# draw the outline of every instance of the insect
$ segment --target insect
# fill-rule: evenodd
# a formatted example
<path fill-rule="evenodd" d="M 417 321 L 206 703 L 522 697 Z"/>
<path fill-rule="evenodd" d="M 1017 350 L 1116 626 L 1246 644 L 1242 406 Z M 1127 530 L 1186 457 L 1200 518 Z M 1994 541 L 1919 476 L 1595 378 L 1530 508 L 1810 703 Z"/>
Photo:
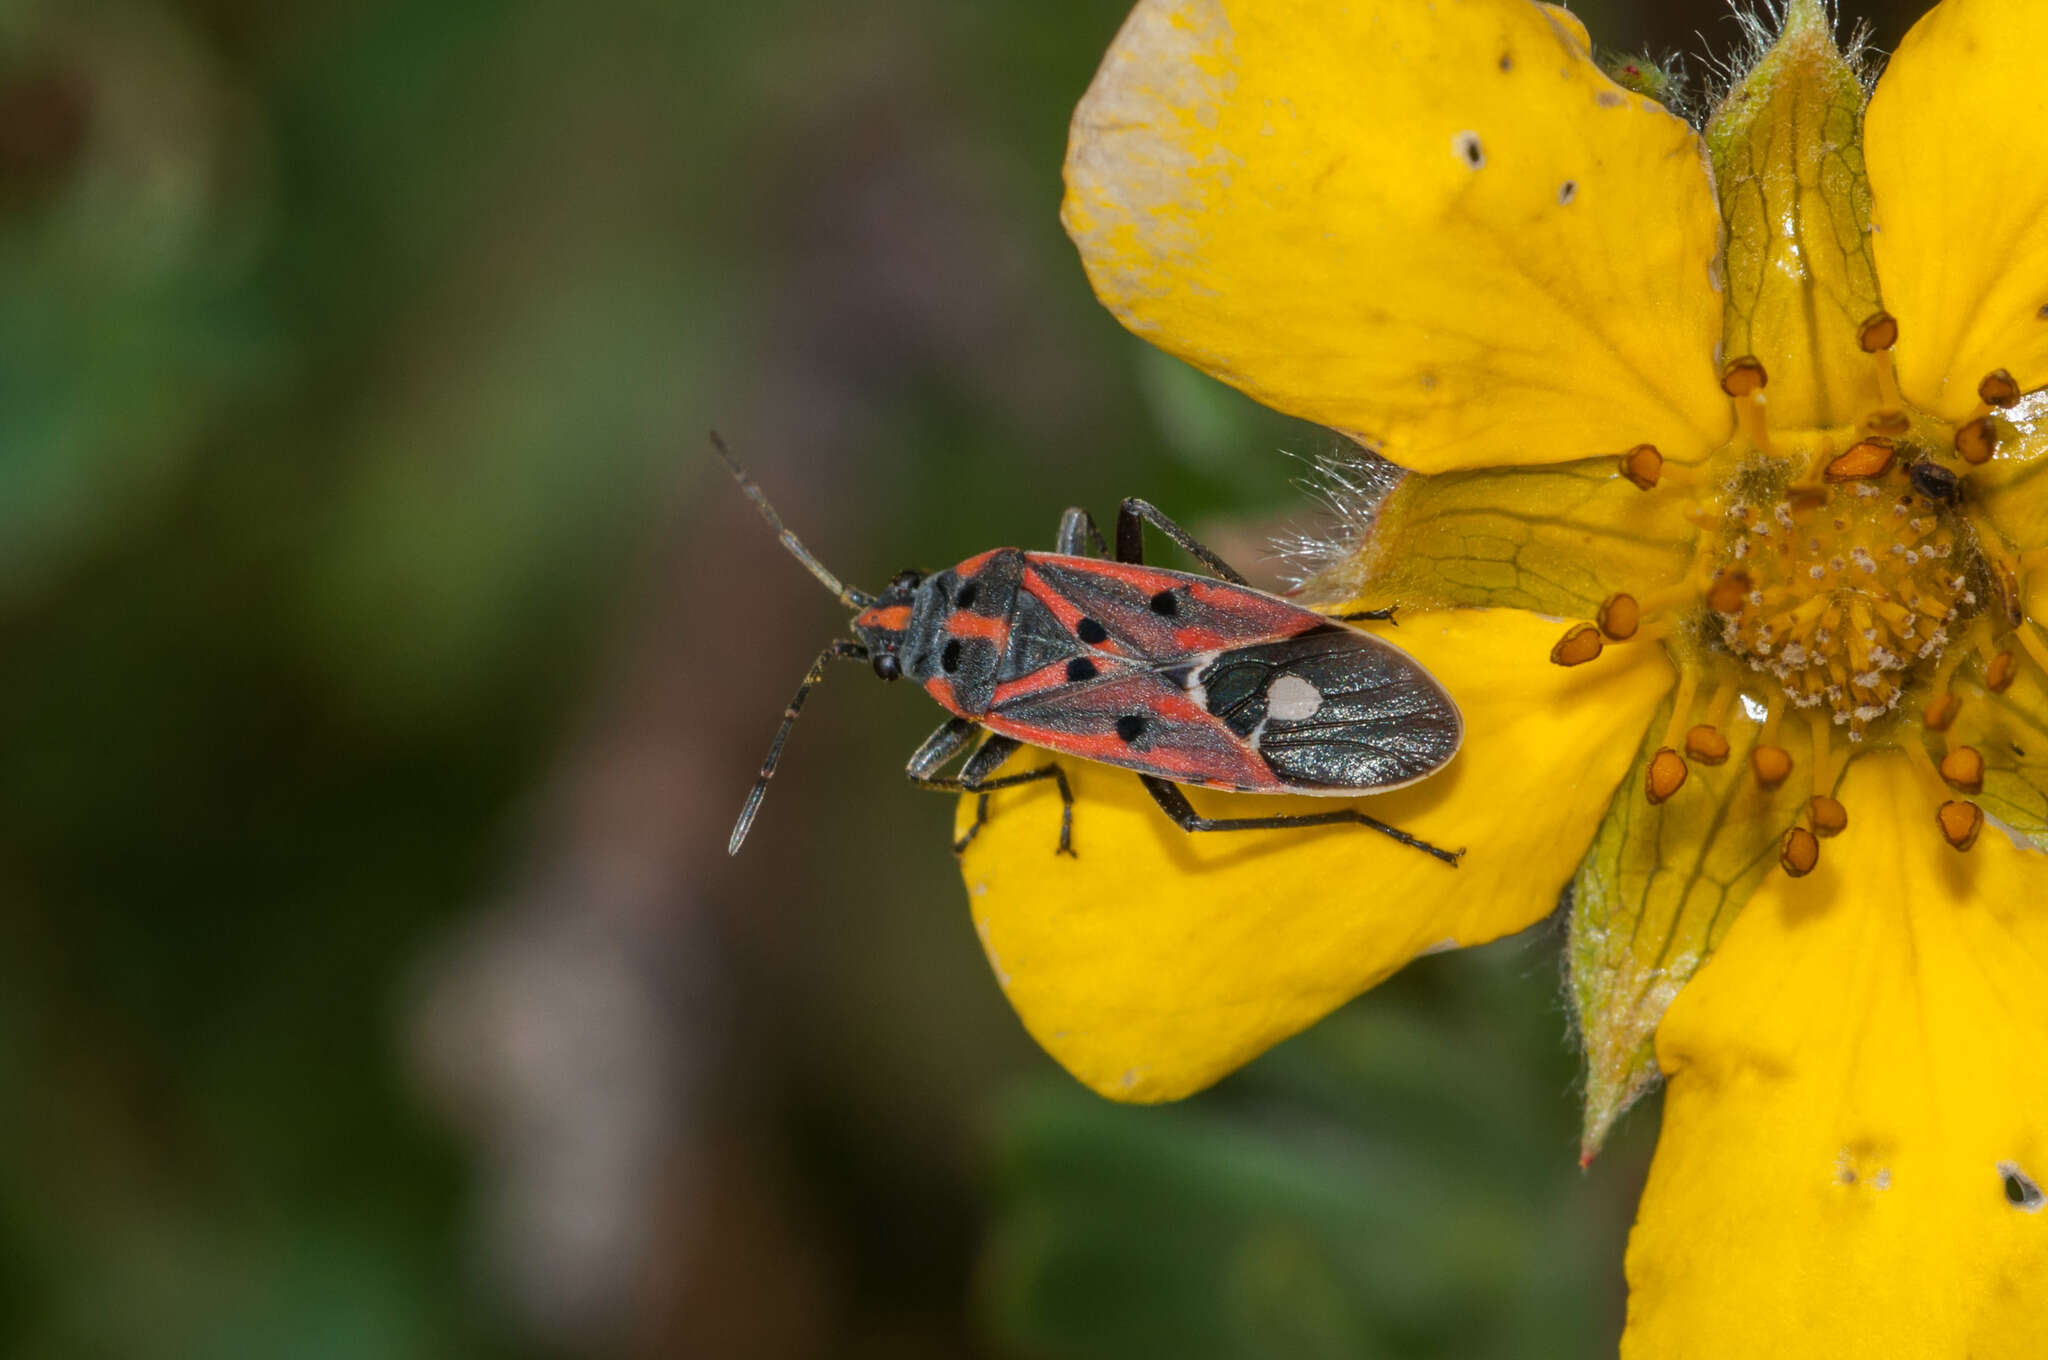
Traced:
<path fill-rule="evenodd" d="M 1455 865 L 1459 856 L 1355 809 L 1255 817 L 1207 818 L 1197 814 L 1180 785 L 1248 792 L 1354 796 L 1405 787 L 1442 768 L 1460 748 L 1464 723 L 1451 695 L 1418 662 L 1385 640 L 1344 625 L 1344 619 L 1391 618 L 1392 609 L 1328 617 L 1252 588 L 1234 569 L 1147 501 L 1126 499 L 1116 517 L 1114 561 L 1086 510 L 1065 511 L 1052 553 L 997 548 L 935 573 L 901 571 L 878 596 L 847 587 L 803 546 L 715 433 L 713 446 L 784 546 L 855 615 L 852 640 L 835 640 L 819 654 L 790 702 L 730 837 L 729 853 L 737 853 L 756 816 L 803 703 L 834 661 L 864 662 L 883 680 L 914 679 L 952 716 L 912 754 L 905 773 L 919 788 L 980 795 L 975 820 L 953 847 L 962 852 L 987 822 L 990 792 L 1050 780 L 1063 802 L 1057 853 L 1072 855 L 1073 794 L 1057 760 L 1017 773 L 996 773 L 1022 745 L 1132 770 L 1167 817 L 1189 833 L 1355 824 Z M 1215 573 L 1210 577 L 1143 564 L 1142 537 L 1148 523 Z M 938 773 L 971 749 L 957 775 Z"/>

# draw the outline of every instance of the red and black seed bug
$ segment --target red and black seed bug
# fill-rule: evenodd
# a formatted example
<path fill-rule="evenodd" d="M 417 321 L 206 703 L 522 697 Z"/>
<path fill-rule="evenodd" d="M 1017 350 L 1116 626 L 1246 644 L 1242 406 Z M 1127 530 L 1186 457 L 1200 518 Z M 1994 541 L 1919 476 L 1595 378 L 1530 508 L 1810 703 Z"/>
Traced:
<path fill-rule="evenodd" d="M 1251 588 L 1240 574 L 1148 502 L 1127 498 L 1118 510 L 1114 561 L 1102 560 L 1103 538 L 1086 510 L 1066 511 L 1052 553 L 996 548 L 934 574 L 904 570 L 878 597 L 847 587 L 805 549 L 715 433 L 718 454 L 787 549 L 850 609 L 855 640 L 834 641 L 818 656 L 790 702 L 730 838 L 729 852 L 738 853 L 804 702 L 833 660 L 865 661 L 883 680 L 912 677 L 952 716 L 912 755 L 905 772 L 920 788 L 982 794 L 974 823 L 954 847 L 963 851 L 986 822 L 988 793 L 1035 781 L 1052 780 L 1064 804 L 1057 852 L 1072 855 L 1073 796 L 1057 761 L 1015 774 L 994 773 L 1023 744 L 1132 770 L 1168 817 L 1187 832 L 1296 828 L 1346 823 L 1367 827 L 1454 865 L 1460 857 L 1350 807 L 1319 813 L 1219 819 L 1198 816 L 1179 784 L 1243 792 L 1354 796 L 1404 787 L 1442 768 L 1460 748 L 1463 720 L 1449 693 L 1415 660 L 1383 639 L 1343 625 L 1343 618 L 1390 618 L 1391 610 L 1329 617 Z M 1144 565 L 1142 533 L 1147 522 L 1208 567 L 1220 579 Z M 937 774 L 972 746 L 979 731 L 988 734 L 953 777 Z"/>

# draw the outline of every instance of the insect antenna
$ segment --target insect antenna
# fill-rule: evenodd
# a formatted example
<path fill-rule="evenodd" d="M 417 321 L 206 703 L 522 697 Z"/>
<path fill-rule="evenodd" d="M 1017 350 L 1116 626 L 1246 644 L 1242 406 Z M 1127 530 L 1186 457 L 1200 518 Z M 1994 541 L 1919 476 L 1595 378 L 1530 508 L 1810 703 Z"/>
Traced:
<path fill-rule="evenodd" d="M 758 777 L 748 794 L 729 840 L 728 854 L 736 855 L 745 839 L 763 801 L 768 785 L 776 770 L 782 750 L 809 694 L 823 679 L 829 663 L 838 660 L 867 661 L 870 653 L 860 643 L 836 640 L 821 652 L 803 679 L 788 706 L 760 769 Z"/>
<path fill-rule="evenodd" d="M 716 431 L 711 431 L 709 440 L 739 485 L 777 535 L 783 546 L 842 602 L 851 608 L 864 609 L 875 603 L 875 597 L 845 585 L 817 559 L 785 525 L 758 485 L 745 470 Z"/>

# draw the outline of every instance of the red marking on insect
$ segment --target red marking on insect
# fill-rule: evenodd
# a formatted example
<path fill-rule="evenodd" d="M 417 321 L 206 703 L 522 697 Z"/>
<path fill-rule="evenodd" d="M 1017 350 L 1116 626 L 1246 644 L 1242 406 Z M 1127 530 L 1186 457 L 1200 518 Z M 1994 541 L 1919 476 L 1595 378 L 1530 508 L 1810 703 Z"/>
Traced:
<path fill-rule="evenodd" d="M 1348 825 L 1366 826 L 1454 865 L 1459 857 L 1357 810 L 1216 819 L 1199 816 L 1176 786 L 1187 784 L 1245 792 L 1355 797 L 1405 786 L 1442 769 L 1462 744 L 1463 722 L 1449 693 L 1417 662 L 1389 642 L 1247 585 L 1230 567 L 1149 503 L 1126 499 L 1118 513 L 1115 562 L 1081 554 L 1101 537 L 1085 511 L 1067 511 L 1054 554 L 995 548 L 938 573 L 901 572 L 878 597 L 848 588 L 809 554 L 714 435 L 719 454 L 791 553 L 851 609 L 856 640 L 837 641 L 822 652 L 789 706 L 728 844 L 735 853 L 750 827 L 801 705 L 833 659 L 865 660 L 884 680 L 910 676 L 952 717 L 914 753 L 906 772 L 920 787 L 981 794 L 976 821 L 954 848 L 964 850 L 986 821 L 990 791 L 1041 780 L 1053 781 L 1064 803 L 1058 850 L 1071 854 L 1072 794 L 1057 760 L 1011 775 L 998 772 L 1020 745 L 1130 769 L 1176 825 L 1189 832 Z M 1225 579 L 1149 566 L 1139 561 L 1148 522 Z M 957 776 L 937 773 L 965 754 Z"/>

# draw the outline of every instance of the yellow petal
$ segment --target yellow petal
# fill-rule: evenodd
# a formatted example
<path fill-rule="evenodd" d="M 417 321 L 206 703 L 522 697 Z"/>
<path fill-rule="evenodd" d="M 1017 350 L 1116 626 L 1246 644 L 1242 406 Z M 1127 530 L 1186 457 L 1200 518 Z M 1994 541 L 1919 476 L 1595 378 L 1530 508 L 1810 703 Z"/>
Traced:
<path fill-rule="evenodd" d="M 1422 952 L 1483 942 L 1520 929 L 1550 912 L 1633 755 L 1643 726 L 1671 680 L 1658 649 L 1623 649 L 1569 672 L 1544 661 L 1558 626 L 1517 612 L 1454 611 L 1413 617 L 1384 633 L 1420 659 L 1456 695 L 1467 723 L 1464 749 L 1446 770 L 1418 785 L 1357 803 L 1372 815 L 1467 856 L 1457 869 L 1363 828 L 1188 834 L 1169 823 L 1130 774 L 1076 760 L 1062 761 L 1075 792 L 1072 859 L 1054 856 L 1060 803 L 1047 781 L 993 795 L 990 820 L 962 859 L 971 910 L 995 975 L 1031 1034 L 1081 1081 L 1112 1099 L 1159 1102 L 1193 1093 L 1321 1017 Z M 1215 794 L 1197 789 L 1189 797 L 1206 816 L 1258 816 L 1332 808 L 1330 799 Z M 1044 762 L 1045 753 L 1025 750 L 1009 768 Z M 962 800 L 960 829 L 969 825 L 972 799 Z"/>
<path fill-rule="evenodd" d="M 2048 1311 L 2048 1218 L 2027 1186 L 2048 1187 L 2048 1087 L 2040 1066 L 2048 1035 L 2041 980 L 2048 963 L 2048 861 L 1988 828 L 1970 853 L 1957 855 L 1940 841 L 1931 816 L 1932 794 L 1916 784 L 1900 755 L 1861 759 L 1844 780 L 1849 830 L 1824 848 L 1818 869 L 1802 881 L 1771 875 L 1708 965 L 1669 1010 L 1657 1046 L 1670 1081 L 1660 1142 L 1629 1250 L 1630 1309 L 1624 1356 L 1968 1356 L 1983 1359 L 2040 1355 Z"/>
<path fill-rule="evenodd" d="M 1875 368 L 1858 340 L 1864 323 L 1880 310 L 1877 275 L 1868 246 L 1871 195 L 1856 131 L 1865 96 L 1857 74 L 1838 53 L 1822 0 L 1792 0 L 1778 40 L 1717 110 L 1707 129 L 1726 232 L 1725 357 L 1754 356 L 1765 366 L 1772 423 L 1810 429 L 1849 423 L 1879 404 Z"/>
<path fill-rule="evenodd" d="M 1592 618 L 1603 601 L 1618 589 L 1641 595 L 1678 580 L 1690 566 L 1699 529 L 1685 517 L 1690 505 L 1686 497 L 1644 492 L 1620 475 L 1618 459 L 1608 458 L 1538 467 L 1408 476 L 1381 502 L 1365 540 L 1352 558 L 1315 579 L 1314 588 L 1322 598 L 1341 597 L 1365 609 L 1394 603 L 1412 608 L 1453 606 L 1511 608 L 1576 618 Z"/>
<path fill-rule="evenodd" d="M 1721 729 L 1731 751 L 1718 768 L 1693 758 L 1684 785 L 1663 804 L 1652 806 L 1644 792 L 1649 759 L 1668 737 L 1663 716 L 1654 725 L 1575 878 L 1567 955 L 1577 1026 L 1587 1063 L 1582 1158 L 1596 1153 L 1617 1118 L 1656 1081 L 1657 1071 L 1652 1039 L 1667 1008 L 1720 943 L 1765 874 L 1776 869 L 1778 842 L 1799 817 L 1811 793 L 1812 760 L 1799 759 L 1793 777 L 1775 790 L 1764 790 L 1750 772 L 1749 753 L 1763 729 L 1737 715 Z"/>
<path fill-rule="evenodd" d="M 1140 0 L 1074 116 L 1063 215 L 1100 297 L 1133 331 L 1271 405 L 1374 443 L 1401 466 L 1427 470 L 1560 461 L 1650 444 L 1690 462 L 1723 440 L 1731 420 L 1711 357 L 1721 321 L 1710 278 L 1719 229 L 1696 135 L 1655 102 L 1624 93 L 1593 66 L 1579 34 L 1525 0 L 1478 0 L 1454 7 L 1404 0 L 1360 6 L 1317 0 Z"/>
<path fill-rule="evenodd" d="M 2029 388 L 2048 382 L 2048 146 L 2048 83 L 2042 80 L 2040 54 L 2048 45 L 2048 4 L 2040 0 L 1945 0 L 1925 15 L 1899 44 L 1868 106 L 1865 127 L 1869 174 L 1875 197 L 1876 255 L 1890 309 L 1901 321 L 1896 354 L 1905 395 L 1953 420 L 1976 408 L 1978 381 L 2002 366 Z"/>

